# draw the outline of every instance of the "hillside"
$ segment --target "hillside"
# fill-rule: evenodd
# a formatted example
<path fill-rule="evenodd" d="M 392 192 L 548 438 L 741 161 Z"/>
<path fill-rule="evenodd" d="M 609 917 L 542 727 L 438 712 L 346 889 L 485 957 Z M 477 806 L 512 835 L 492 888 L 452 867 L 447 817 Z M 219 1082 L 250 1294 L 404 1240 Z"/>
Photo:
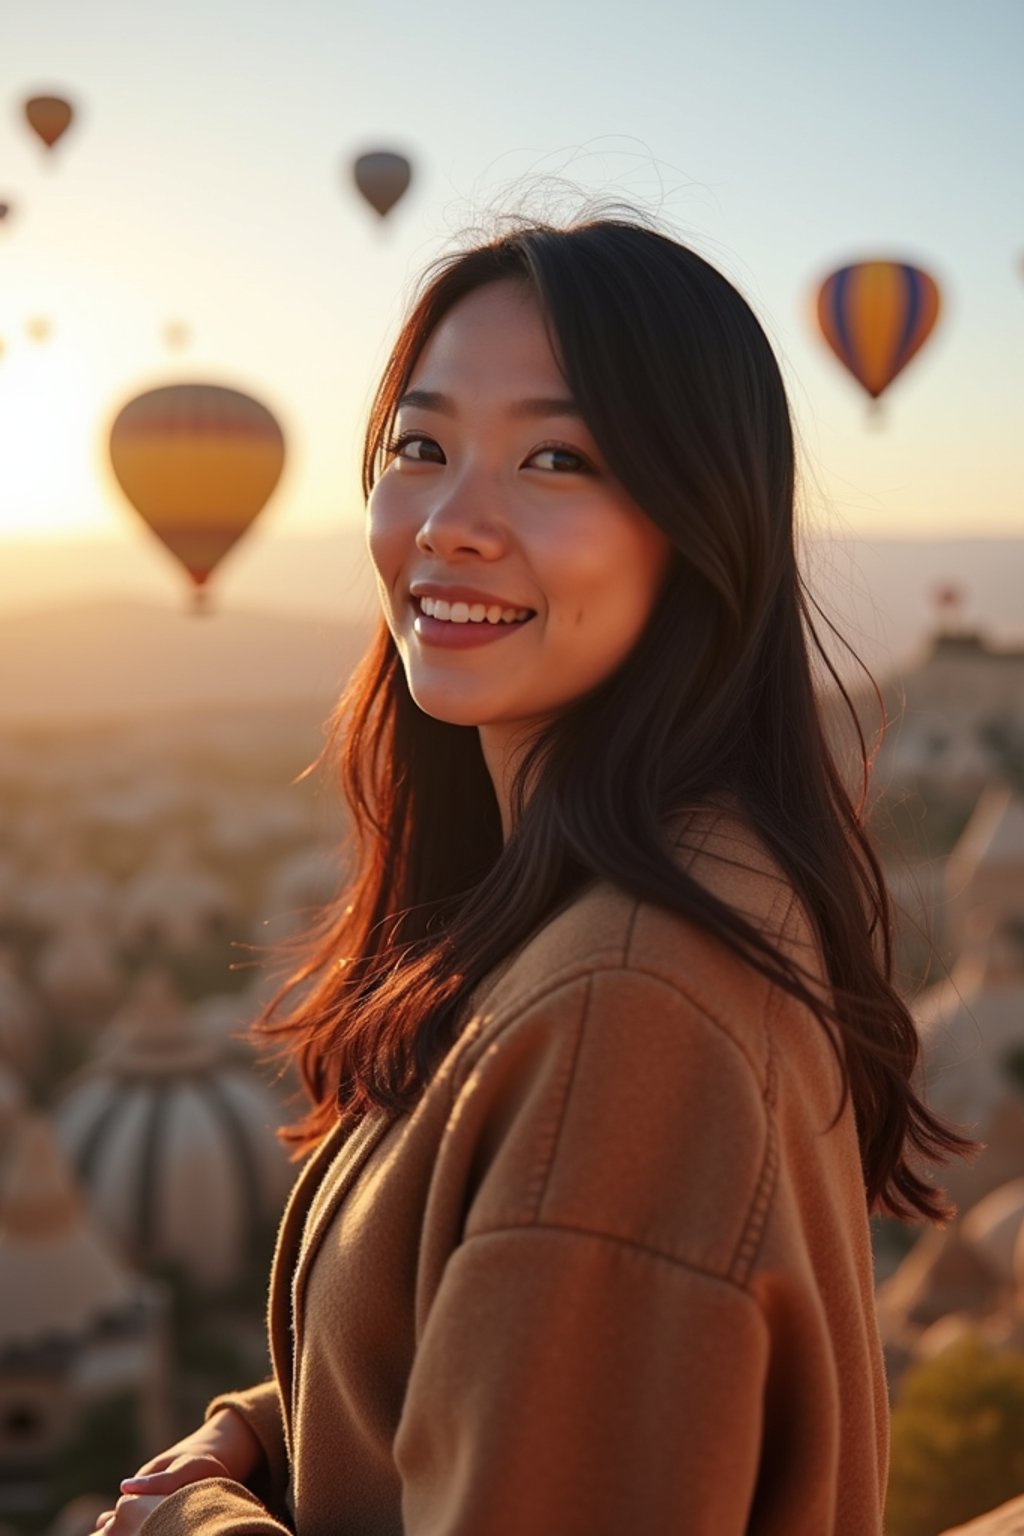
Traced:
<path fill-rule="evenodd" d="M 271 704 L 291 700 L 330 703 L 377 623 L 378 599 L 360 530 L 342 526 L 336 535 L 253 539 L 213 586 L 213 613 L 197 619 L 188 610 L 187 585 L 145 545 L 112 544 L 0 545 L 0 720 L 49 723 L 217 704 Z M 963 619 L 997 646 L 1024 642 L 1020 593 L 1024 584 L 1024 540 L 910 540 L 807 539 L 802 557 L 806 579 L 825 612 L 880 680 L 913 667 L 926 652 L 935 624 L 933 591 L 939 582 L 958 582 L 964 589 Z M 819 620 L 818 629 L 842 675 L 856 687 L 864 680 L 849 656 Z"/>
<path fill-rule="evenodd" d="M 883 673 L 912 661 L 935 624 L 933 595 L 936 584 L 954 582 L 964 587 L 964 622 L 982 628 L 994 644 L 1024 642 L 1024 617 L 1019 596 L 1024 585 L 1024 539 L 917 539 L 853 538 L 819 534 L 802 540 L 802 564 L 813 594 L 871 667 Z M 361 525 L 340 518 L 337 528 L 326 534 L 286 534 L 275 528 L 254 530 L 225 560 L 212 585 L 214 608 L 226 615 L 236 609 L 302 619 L 371 624 L 379 604 Z M 188 585 L 175 563 L 144 531 L 132 530 L 118 540 L 0 541 L 0 614 L 12 615 L 43 607 L 53 610 L 85 603 L 187 605 Z"/>
<path fill-rule="evenodd" d="M 119 602 L 85 604 L 0 616 L 0 720 L 6 724 L 48 725 L 95 721 L 217 705 L 240 707 L 308 702 L 328 709 L 367 643 L 369 626 L 352 621 L 307 620 L 255 612 L 221 612 L 199 618 L 181 610 Z"/>

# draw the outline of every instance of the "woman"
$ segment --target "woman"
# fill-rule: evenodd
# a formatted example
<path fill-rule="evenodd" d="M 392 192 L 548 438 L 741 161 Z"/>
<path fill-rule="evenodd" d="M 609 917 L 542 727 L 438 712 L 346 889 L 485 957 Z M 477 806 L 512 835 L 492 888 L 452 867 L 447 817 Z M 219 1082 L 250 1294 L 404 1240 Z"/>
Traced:
<path fill-rule="evenodd" d="M 271 1381 L 212 1401 L 203 1427 L 126 1481 L 109 1533 L 282 1536 L 656 1533 L 867 1536 L 880 1531 L 888 1455 L 887 1389 L 874 1311 L 869 1211 L 941 1220 L 952 1211 L 910 1162 L 972 1149 L 911 1091 L 919 1040 L 891 980 L 889 905 L 877 860 L 822 734 L 807 644 L 817 644 L 793 550 L 794 448 L 783 381 L 763 330 L 738 292 L 696 253 L 636 218 L 606 217 L 564 228 L 529 224 L 439 262 L 402 328 L 373 403 L 363 459 L 368 538 L 384 619 L 340 703 L 333 735 L 355 831 L 353 875 L 259 1023 L 299 1067 L 311 1107 L 282 1137 L 307 1159 L 281 1223 L 270 1288 Z"/>

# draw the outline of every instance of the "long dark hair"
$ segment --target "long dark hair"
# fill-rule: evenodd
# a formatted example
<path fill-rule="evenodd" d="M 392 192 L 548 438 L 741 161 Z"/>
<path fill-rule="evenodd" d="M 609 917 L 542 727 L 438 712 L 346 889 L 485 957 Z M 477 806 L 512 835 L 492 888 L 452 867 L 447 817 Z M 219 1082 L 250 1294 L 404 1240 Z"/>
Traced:
<path fill-rule="evenodd" d="M 942 1162 L 980 1149 L 930 1111 L 911 1088 L 920 1039 L 893 981 L 892 914 L 881 868 L 864 823 L 871 760 L 851 701 L 814 628 L 810 607 L 836 632 L 803 584 L 794 545 L 794 443 L 786 392 L 772 348 L 751 308 L 720 272 L 686 246 L 627 209 L 624 216 L 592 218 L 563 227 L 532 219 L 430 264 L 385 367 L 370 410 L 363 455 L 363 494 L 373 490 L 401 395 L 428 338 L 455 303 L 482 285 L 512 277 L 538 300 L 555 357 L 611 472 L 675 546 L 668 578 L 642 636 L 618 669 L 535 737 L 516 769 L 507 844 L 476 728 L 433 719 L 413 702 L 393 639 L 383 619 L 332 714 L 326 746 L 312 767 L 334 764 L 351 817 L 347 877 L 337 898 L 286 952 L 289 973 L 251 1028 L 251 1038 L 278 1041 L 262 1058 L 293 1061 L 311 1108 L 277 1133 L 299 1159 L 347 1112 L 410 1110 L 463 1024 L 464 1003 L 483 977 L 595 878 L 692 919 L 812 1009 L 827 1032 L 843 1073 L 842 1111 L 852 1091 L 869 1209 L 944 1222 L 956 1209 L 908 1163 L 908 1151 Z M 680 868 L 665 835 L 666 817 L 724 794 L 739 804 L 789 876 L 810 917 L 827 967 L 831 998 L 762 934 Z M 855 806 L 823 731 L 812 672 L 810 642 L 847 702 L 859 742 L 861 785 Z"/>

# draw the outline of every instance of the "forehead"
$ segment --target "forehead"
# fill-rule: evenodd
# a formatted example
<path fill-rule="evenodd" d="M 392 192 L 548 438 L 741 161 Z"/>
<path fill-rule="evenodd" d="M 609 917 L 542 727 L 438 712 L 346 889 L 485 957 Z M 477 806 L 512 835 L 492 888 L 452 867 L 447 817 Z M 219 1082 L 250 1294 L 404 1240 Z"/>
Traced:
<path fill-rule="evenodd" d="M 540 306 L 529 288 L 522 282 L 500 281 L 469 293 L 454 306 L 432 332 L 410 376 L 410 384 L 451 394 L 486 394 L 504 398 L 544 392 L 563 381 L 548 339 Z"/>

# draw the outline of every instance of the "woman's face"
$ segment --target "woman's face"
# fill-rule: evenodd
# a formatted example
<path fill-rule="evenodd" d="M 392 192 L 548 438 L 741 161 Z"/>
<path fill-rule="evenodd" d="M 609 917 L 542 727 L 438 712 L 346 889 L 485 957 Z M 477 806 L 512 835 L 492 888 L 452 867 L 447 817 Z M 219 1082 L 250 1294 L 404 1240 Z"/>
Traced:
<path fill-rule="evenodd" d="M 485 751 L 559 711 L 607 677 L 629 653 L 647 622 L 671 556 L 671 543 L 614 481 L 571 401 L 549 345 L 537 303 L 522 283 L 502 280 L 468 294 L 440 321 L 418 360 L 396 420 L 395 440 L 406 439 L 387 459 L 367 504 L 367 537 L 385 616 L 404 666 L 411 695 L 424 712 L 450 723 L 479 726 Z M 504 609 L 531 609 L 532 617 L 519 625 L 445 621 L 425 616 L 411 590 L 422 583 L 442 588 L 466 587 Z M 444 398 L 431 401 L 409 399 L 413 390 Z"/>

